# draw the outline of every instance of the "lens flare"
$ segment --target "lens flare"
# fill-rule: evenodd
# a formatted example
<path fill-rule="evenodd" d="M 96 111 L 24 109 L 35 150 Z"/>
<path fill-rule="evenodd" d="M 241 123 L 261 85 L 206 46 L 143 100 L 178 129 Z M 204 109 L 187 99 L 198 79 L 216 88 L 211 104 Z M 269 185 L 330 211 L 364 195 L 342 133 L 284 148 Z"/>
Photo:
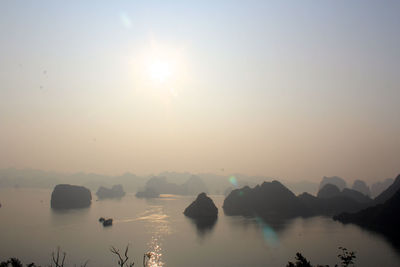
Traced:
<path fill-rule="evenodd" d="M 272 247 L 277 247 L 279 244 L 279 240 L 278 236 L 273 228 L 268 225 L 264 220 L 258 217 L 257 216 L 256 220 L 262 231 L 263 237 L 267 245 L 271 246 Z"/>
<path fill-rule="evenodd" d="M 229 182 L 235 187 L 239 186 L 238 185 L 237 180 L 235 176 L 230 176 L 229 178 Z"/>
<path fill-rule="evenodd" d="M 122 24 L 125 28 L 130 29 L 132 25 L 132 23 L 130 17 L 125 13 L 121 13 L 120 16 L 120 20 Z"/>

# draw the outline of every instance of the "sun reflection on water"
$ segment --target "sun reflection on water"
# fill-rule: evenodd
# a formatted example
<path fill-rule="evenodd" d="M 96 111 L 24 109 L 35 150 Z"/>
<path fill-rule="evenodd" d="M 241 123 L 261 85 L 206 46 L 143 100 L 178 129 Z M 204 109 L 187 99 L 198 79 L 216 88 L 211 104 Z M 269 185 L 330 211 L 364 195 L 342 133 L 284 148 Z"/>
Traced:
<path fill-rule="evenodd" d="M 159 238 L 153 236 L 151 241 L 149 243 L 150 251 L 145 254 L 144 265 L 150 267 L 159 267 L 164 266 L 164 262 L 162 260 L 162 252 L 161 243 L 159 239 Z"/>
<path fill-rule="evenodd" d="M 137 218 L 138 220 L 145 221 L 147 230 L 151 235 L 151 239 L 148 243 L 148 252 L 144 256 L 144 266 L 153 267 L 159 267 L 164 266 L 165 263 L 162 260 L 162 240 L 165 235 L 170 235 L 171 231 L 168 219 L 169 217 L 164 212 L 162 206 L 152 206 L 146 211 Z"/>
<path fill-rule="evenodd" d="M 143 257 L 143 266 L 150 267 L 160 267 L 166 265 L 162 260 L 162 241 L 164 236 L 171 234 L 171 229 L 168 215 L 164 213 L 163 206 L 159 205 L 150 206 L 146 211 L 139 214 L 133 218 L 122 218 L 114 221 L 117 223 L 143 222 L 145 226 L 147 233 L 151 236 L 150 240 L 147 244 L 148 248 L 146 252 Z"/>

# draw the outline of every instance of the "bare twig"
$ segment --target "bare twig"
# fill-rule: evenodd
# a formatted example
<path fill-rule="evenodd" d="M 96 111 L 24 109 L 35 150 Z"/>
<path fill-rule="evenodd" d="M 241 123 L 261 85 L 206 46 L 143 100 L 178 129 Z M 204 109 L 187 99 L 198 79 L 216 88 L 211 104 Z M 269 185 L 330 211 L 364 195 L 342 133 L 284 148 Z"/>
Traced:
<path fill-rule="evenodd" d="M 143 258 L 143 267 L 149 266 L 148 265 L 150 258 L 151 260 L 152 254 L 151 252 L 146 252 L 148 253 L 144 253 Z"/>
<path fill-rule="evenodd" d="M 125 267 L 125 266 L 129 267 L 133 267 L 134 266 L 134 262 L 131 262 L 129 265 L 127 262 L 129 258 L 128 255 L 128 249 L 129 245 L 127 245 L 125 250 L 124 257 L 124 259 L 121 255 L 120 251 L 114 247 L 112 245 L 110 249 L 110 250 L 113 254 L 117 255 L 119 259 L 118 262 L 119 266 L 121 267 Z"/>
<path fill-rule="evenodd" d="M 63 252 L 63 256 L 61 262 L 60 261 L 60 247 L 57 247 L 57 251 L 56 256 L 54 252 L 52 252 L 52 258 L 53 262 L 55 265 L 55 267 L 64 267 L 64 265 L 66 254 L 67 253 Z"/>

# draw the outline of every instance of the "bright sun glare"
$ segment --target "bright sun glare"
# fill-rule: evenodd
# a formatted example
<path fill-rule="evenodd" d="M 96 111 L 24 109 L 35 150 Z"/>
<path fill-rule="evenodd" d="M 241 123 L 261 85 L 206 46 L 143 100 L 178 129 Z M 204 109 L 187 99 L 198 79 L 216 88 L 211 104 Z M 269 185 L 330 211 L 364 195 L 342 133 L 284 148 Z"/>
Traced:
<path fill-rule="evenodd" d="M 167 61 L 158 59 L 155 59 L 149 64 L 148 69 L 149 74 L 152 80 L 160 83 L 164 83 L 172 76 L 173 72 L 173 67 L 171 63 Z"/>
<path fill-rule="evenodd" d="M 184 48 L 178 48 L 157 43 L 154 41 L 148 46 L 143 48 L 143 50 L 138 50 L 134 71 L 135 79 L 137 83 L 137 88 L 141 88 L 153 96 L 161 96 L 166 99 L 177 98 L 180 92 L 183 92 L 188 79 L 188 74 L 186 62 L 183 52 Z"/>

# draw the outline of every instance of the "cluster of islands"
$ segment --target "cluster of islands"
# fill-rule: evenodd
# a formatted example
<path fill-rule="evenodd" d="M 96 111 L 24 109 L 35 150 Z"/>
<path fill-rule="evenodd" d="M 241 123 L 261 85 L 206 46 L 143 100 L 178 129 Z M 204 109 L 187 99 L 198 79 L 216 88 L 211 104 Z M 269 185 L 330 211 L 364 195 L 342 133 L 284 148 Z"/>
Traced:
<path fill-rule="evenodd" d="M 365 183 L 361 181 L 356 181 L 352 189 L 346 188 L 344 180 L 338 177 L 323 177 L 317 194 L 313 195 L 309 193 L 295 194 L 279 181 L 264 182 L 253 187 L 245 186 L 231 190 L 225 197 L 222 208 L 226 216 L 234 216 L 258 217 L 268 221 L 283 220 L 298 217 L 329 216 L 333 219 L 346 224 L 353 223 L 365 228 L 379 232 L 395 240 L 400 236 L 397 229 L 400 222 L 400 174 L 390 185 L 377 196 L 372 199 Z M 218 209 L 211 198 L 206 193 L 207 189 L 202 180 L 196 176 L 192 176 L 184 183 L 180 185 L 168 182 L 167 178 L 159 177 L 154 177 L 148 180 L 144 189 L 136 193 L 137 198 L 158 198 L 160 194 L 197 195 L 196 199 L 183 211 L 184 215 L 192 219 L 200 227 L 215 224 L 218 217 Z M 69 209 L 90 207 L 92 199 L 91 191 L 83 186 L 64 184 L 60 184 L 55 186 L 51 196 L 51 208 L 56 209 Z M 122 185 L 115 185 L 110 188 L 100 186 L 96 193 L 99 200 L 107 198 L 122 198 L 125 194 Z M 100 218 L 99 221 L 105 226 L 112 226 L 112 218 Z"/>

